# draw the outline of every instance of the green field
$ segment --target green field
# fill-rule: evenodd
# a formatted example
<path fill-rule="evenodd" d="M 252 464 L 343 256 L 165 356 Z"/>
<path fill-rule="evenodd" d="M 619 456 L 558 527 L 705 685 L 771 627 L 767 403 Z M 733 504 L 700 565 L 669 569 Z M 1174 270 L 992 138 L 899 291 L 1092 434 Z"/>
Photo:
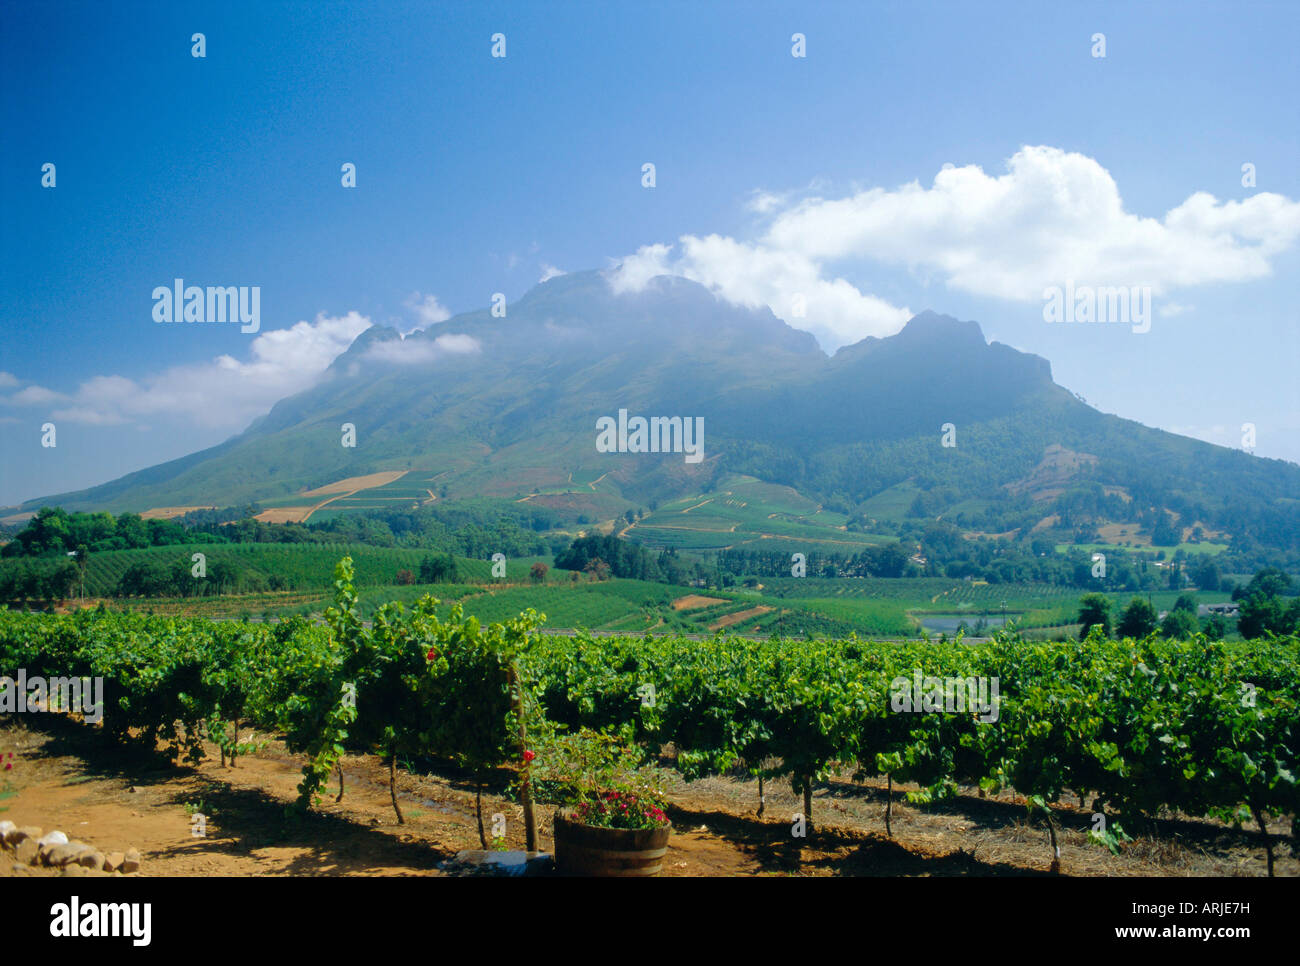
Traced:
<path fill-rule="evenodd" d="M 864 598 L 783 599 L 765 597 L 755 592 L 707 591 L 707 596 L 719 599 L 720 603 L 681 611 L 673 609 L 672 602 L 692 592 L 690 588 L 628 579 L 572 582 L 560 571 L 543 586 L 530 583 L 401 585 L 386 583 L 358 585 L 361 612 L 368 620 L 381 604 L 395 600 L 409 607 L 427 593 L 443 602 L 438 612 L 445 615 L 456 601 L 462 603 L 465 613 L 486 622 L 503 621 L 530 607 L 547 615 L 548 627 L 597 630 L 675 632 L 708 635 L 720 619 L 761 606 L 772 608 L 766 613 L 753 615 L 732 627 L 734 631 L 826 636 L 855 634 L 891 637 L 915 636 L 917 627 L 901 601 Z M 224 618 L 322 614 L 330 599 L 330 588 L 322 581 L 317 586 L 294 591 L 264 592 L 213 597 L 123 599 L 115 605 L 126 609 L 176 615 L 187 614 Z"/>
<path fill-rule="evenodd" d="M 1229 544 L 1204 542 L 1197 543 L 1184 542 L 1174 546 L 1165 547 L 1125 545 L 1101 543 L 1075 544 L 1057 544 L 1055 548 L 1057 553 L 1067 553 L 1073 551 L 1110 553 L 1115 552 L 1150 553 L 1154 555 L 1163 552 L 1167 558 L 1180 551 L 1186 554 L 1205 554 L 1216 555 L 1228 549 Z"/>
<path fill-rule="evenodd" d="M 910 482 L 903 482 L 895 485 L 874 495 L 863 503 L 861 508 L 863 513 L 870 518 L 899 522 L 905 518 L 914 501 L 921 491 Z"/>
<path fill-rule="evenodd" d="M 727 548 L 785 552 L 818 550 L 852 555 L 871 545 L 887 542 L 892 538 L 846 531 L 846 516 L 827 510 L 788 488 L 739 475 L 725 478 L 716 490 L 663 504 L 626 531 L 625 537 L 650 547 L 689 550 L 715 550 Z"/>
<path fill-rule="evenodd" d="M 252 543 L 169 546 L 91 554 L 87 570 L 86 597 L 114 598 L 123 575 L 134 563 L 189 566 L 193 552 L 205 553 L 209 567 L 224 562 L 240 577 L 226 596 L 138 598 L 119 602 L 123 607 L 219 617 L 322 613 L 331 590 L 335 564 L 344 556 L 352 556 L 363 609 L 368 617 L 381 602 L 395 600 L 410 604 L 428 592 L 448 603 L 462 600 L 468 612 L 487 622 L 502 620 L 530 607 L 547 614 L 549 627 L 710 634 L 725 617 L 760 607 L 771 608 L 728 625 L 743 633 L 831 636 L 852 634 L 892 638 L 916 636 L 927 619 L 937 626 L 1005 617 L 1025 629 L 1061 629 L 1075 623 L 1083 590 L 1072 587 L 1024 583 L 988 584 L 951 578 L 763 578 L 755 588 L 701 589 L 626 579 L 572 581 L 570 572 L 551 569 L 543 585 L 533 585 L 528 574 L 537 557 L 509 559 L 504 581 L 492 581 L 489 560 L 458 558 L 459 584 L 398 585 L 397 572 L 407 570 L 418 576 L 420 561 L 432 551 L 349 544 L 276 544 Z M 733 497 L 713 514 L 713 521 L 745 517 L 748 501 Z M 694 592 L 718 599 L 719 603 L 681 611 L 672 608 L 673 600 Z M 1180 594 L 1174 590 L 1146 593 L 1158 610 L 1169 610 Z M 1108 592 L 1117 615 L 1134 593 Z M 1199 604 L 1221 600 L 1225 595 L 1192 592 Z M 23 566 L 18 560 L 0 560 L 0 576 L 6 567 Z M 50 566 L 58 566 L 64 558 L 39 558 Z M 763 546 L 776 548 L 780 541 L 770 538 Z"/>
<path fill-rule="evenodd" d="M 803 578 L 782 577 L 778 578 L 762 578 L 763 594 L 771 596 L 821 598 L 875 598 L 907 601 L 913 604 L 928 601 L 940 594 L 957 588 L 964 581 L 948 578 L 829 578 L 809 577 Z"/>
<path fill-rule="evenodd" d="M 902 603 L 896 601 L 862 598 L 795 598 L 782 600 L 782 605 L 790 605 L 794 613 L 791 620 L 797 619 L 804 614 L 816 616 L 843 626 L 858 634 L 880 637 L 904 637 L 915 636 L 918 632 L 918 625 L 908 616 L 907 609 Z"/>
<path fill-rule="evenodd" d="M 293 590 L 331 589 L 334 565 L 344 556 L 352 556 L 357 572 L 357 586 L 395 584 L 398 571 L 405 569 L 418 575 L 421 559 L 435 552 L 422 549 L 385 548 L 353 544 L 288 544 L 244 543 L 240 544 L 192 544 L 103 552 L 90 554 L 86 575 L 86 595 L 93 597 L 113 596 L 124 573 L 135 563 L 156 563 L 167 567 L 179 561 L 189 565 L 194 552 L 204 553 L 208 567 L 217 561 L 225 562 L 239 572 L 256 575 L 266 581 L 276 574 Z M 491 561 L 457 557 L 462 580 L 485 583 L 491 579 Z M 539 559 L 549 564 L 550 558 L 522 557 L 507 560 L 507 581 L 527 581 L 530 566 Z M 0 560 L 0 568 L 15 566 L 18 558 Z"/>

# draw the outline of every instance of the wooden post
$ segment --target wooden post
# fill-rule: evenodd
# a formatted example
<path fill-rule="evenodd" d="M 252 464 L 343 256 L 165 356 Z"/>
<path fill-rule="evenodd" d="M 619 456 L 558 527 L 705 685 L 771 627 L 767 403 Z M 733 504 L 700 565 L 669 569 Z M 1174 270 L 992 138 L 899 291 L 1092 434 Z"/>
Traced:
<path fill-rule="evenodd" d="M 892 771 L 887 775 L 887 801 L 885 813 L 885 821 L 887 833 L 887 837 L 892 838 L 891 816 L 892 804 Z"/>
<path fill-rule="evenodd" d="M 804 813 L 807 831 L 811 833 L 813 826 L 811 813 L 812 809 L 812 777 L 808 775 L 803 778 L 803 791 Z"/>
<path fill-rule="evenodd" d="M 509 666 L 509 684 L 513 693 L 514 705 L 518 726 L 521 766 L 520 800 L 524 812 L 526 848 L 529 852 L 537 851 L 537 832 L 530 778 L 530 766 L 522 754 L 527 750 L 527 738 L 522 689 L 513 661 Z"/>
<path fill-rule="evenodd" d="M 389 744 L 389 754 L 390 758 L 389 773 L 390 796 L 392 805 L 396 814 L 398 824 L 404 824 L 404 817 L 400 808 L 396 793 L 396 742 Z M 481 817 L 480 819 L 480 835 L 481 833 Z"/>

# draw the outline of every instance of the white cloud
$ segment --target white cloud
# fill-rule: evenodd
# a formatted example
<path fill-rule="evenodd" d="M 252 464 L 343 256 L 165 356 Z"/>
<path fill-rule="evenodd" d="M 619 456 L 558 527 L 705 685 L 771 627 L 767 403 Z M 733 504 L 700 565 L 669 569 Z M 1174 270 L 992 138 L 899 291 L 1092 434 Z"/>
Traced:
<path fill-rule="evenodd" d="M 1007 163 L 1007 174 L 991 178 L 979 166 L 943 167 L 929 189 L 912 182 L 893 191 L 875 188 L 838 200 L 809 199 L 777 216 L 763 240 L 764 245 L 817 260 L 866 259 L 935 271 L 954 289 L 1019 301 L 1040 301 L 1044 287 L 1072 282 L 1095 285 L 1150 285 L 1156 293 L 1179 287 L 1263 277 L 1271 272 L 1270 257 L 1289 247 L 1300 235 L 1300 204 L 1275 194 L 1259 193 L 1243 201 L 1221 202 L 1200 191 L 1158 220 L 1126 212 L 1115 181 L 1099 162 L 1083 155 L 1042 146 L 1021 148 Z"/>
<path fill-rule="evenodd" d="M 451 354 L 466 354 L 480 351 L 481 346 L 478 340 L 466 334 L 449 334 L 436 338 L 435 343 L 441 350 Z"/>
<path fill-rule="evenodd" d="M 95 409 L 81 406 L 73 406 L 54 411 L 51 415 L 56 420 L 92 425 L 101 425 L 105 426 L 126 424 L 129 420 L 119 412 Z"/>
<path fill-rule="evenodd" d="M 8 397 L 7 402 L 17 405 L 41 406 L 65 401 L 69 398 L 63 394 L 37 385 L 31 385 Z"/>
<path fill-rule="evenodd" d="M 817 264 L 802 255 L 744 243 L 721 235 L 682 236 L 680 256 L 672 257 L 672 245 L 647 245 L 606 275 L 615 292 L 640 291 L 653 276 L 669 274 L 684 276 L 700 283 L 725 300 L 752 308 L 765 306 L 794 327 L 811 331 L 828 350 L 874 335 L 882 336 L 897 333 L 913 313 L 861 292 L 843 278 L 826 278 Z"/>
<path fill-rule="evenodd" d="M 412 293 L 404 302 L 405 307 L 414 313 L 421 323 L 417 328 L 422 328 L 445 321 L 451 317 L 451 312 L 441 304 L 434 295 L 423 295 L 417 291 Z"/>
<path fill-rule="evenodd" d="M 675 274 L 685 274 L 672 264 L 669 257 L 673 246 L 660 243 L 640 247 L 635 254 L 626 257 L 612 266 L 606 277 L 613 291 L 617 294 L 641 291 L 651 279 L 660 275 Z"/>
<path fill-rule="evenodd" d="M 786 196 L 780 195 L 759 189 L 755 189 L 745 203 L 746 210 L 761 215 L 769 214 L 786 203 Z"/>
<path fill-rule="evenodd" d="M 762 217 L 779 210 L 791 208 L 794 198 L 807 197 L 817 192 L 828 190 L 830 186 L 829 180 L 822 176 L 812 178 L 804 187 L 800 188 L 777 192 L 761 189 L 753 189 L 743 204 L 744 210 Z"/>
<path fill-rule="evenodd" d="M 205 363 L 176 366 L 139 381 L 116 375 L 96 376 L 82 383 L 73 394 L 58 393 L 38 386 L 29 386 L 4 400 L 14 406 L 63 404 L 50 414 L 56 419 L 99 425 L 114 425 L 154 417 L 176 417 L 210 429 L 240 430 L 279 400 L 309 387 L 371 322 L 354 311 L 342 317 L 318 316 L 314 322 L 301 321 L 287 329 L 262 331 L 251 343 L 247 363 L 225 354 Z"/>
<path fill-rule="evenodd" d="M 451 333 L 432 339 L 414 337 L 373 343 L 366 353 L 366 358 L 375 361 L 404 365 L 415 364 L 426 364 L 449 355 L 464 355 L 479 352 L 482 348 L 477 339 L 466 334 Z"/>
<path fill-rule="evenodd" d="M 13 374 L 6 372 L 0 370 L 0 389 L 6 389 L 16 386 L 21 382 Z"/>
<path fill-rule="evenodd" d="M 539 285 L 553 278 L 565 275 L 565 272 L 550 264 L 543 262 L 541 265 L 542 273 L 538 281 Z"/>
<path fill-rule="evenodd" d="M 827 350 L 872 335 L 888 335 L 899 330 L 912 313 L 859 289 L 840 274 L 855 262 L 900 266 L 965 292 L 1023 302 L 1040 301 L 1047 286 L 1150 286 L 1154 294 L 1197 285 L 1251 280 L 1271 274 L 1273 257 L 1300 239 L 1300 204 L 1277 194 L 1258 193 L 1243 201 L 1222 202 L 1200 191 L 1158 219 L 1126 212 L 1115 180 L 1094 158 L 1044 146 L 1021 148 L 1007 163 L 1007 173 L 993 178 L 979 167 L 944 165 L 928 188 L 913 181 L 894 190 L 871 188 L 834 199 L 753 192 L 745 207 L 766 217 L 766 230 L 751 242 L 716 235 L 680 237 L 677 245 L 645 245 L 606 274 L 616 292 L 638 291 L 656 274 L 676 274 L 697 280 L 725 299 L 748 306 L 764 304 L 792 326 L 812 332 Z M 1162 314 L 1173 317 L 1189 307 L 1168 302 Z M 797 295 L 803 295 L 804 317 L 794 311 Z"/>

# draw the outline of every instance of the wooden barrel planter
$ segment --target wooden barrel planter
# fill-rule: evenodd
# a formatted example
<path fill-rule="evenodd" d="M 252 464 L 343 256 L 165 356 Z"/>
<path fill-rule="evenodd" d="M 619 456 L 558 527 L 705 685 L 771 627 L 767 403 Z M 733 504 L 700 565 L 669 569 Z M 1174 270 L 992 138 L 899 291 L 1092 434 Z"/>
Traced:
<path fill-rule="evenodd" d="M 670 826 L 654 829 L 611 829 L 580 824 L 567 812 L 557 812 L 554 821 L 554 855 L 557 872 L 563 875 L 580 876 L 653 876 L 659 873 L 671 830 Z"/>

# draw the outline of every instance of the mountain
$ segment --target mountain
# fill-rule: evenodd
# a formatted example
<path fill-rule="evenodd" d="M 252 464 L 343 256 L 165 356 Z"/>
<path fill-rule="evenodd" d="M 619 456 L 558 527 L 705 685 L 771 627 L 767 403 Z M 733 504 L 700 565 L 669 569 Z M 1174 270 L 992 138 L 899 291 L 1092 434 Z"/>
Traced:
<path fill-rule="evenodd" d="M 1300 539 L 1300 467 L 1196 441 L 1098 412 L 1053 382 L 1048 361 L 986 340 L 978 324 L 924 311 L 891 338 L 867 338 L 827 356 L 808 333 L 792 329 L 765 308 L 736 307 L 682 277 L 656 277 L 639 293 L 615 294 L 600 271 L 561 276 L 536 286 L 498 319 L 487 310 L 464 314 L 407 336 L 378 325 L 359 336 L 313 388 L 281 401 L 244 432 L 218 446 L 84 490 L 27 502 L 24 511 L 55 503 L 70 509 L 144 510 L 153 507 L 239 504 L 310 508 L 328 500 L 332 511 L 452 498 L 518 500 L 603 520 L 637 507 L 714 491 L 743 476 L 787 487 L 801 498 L 869 527 L 884 517 L 941 517 L 982 532 L 1093 528 L 1126 518 L 1151 530 L 1155 514 L 1247 541 L 1291 546 Z M 691 463 L 680 453 L 609 453 L 596 449 L 598 418 L 628 416 L 703 417 L 703 460 Z M 330 483 L 385 471 L 407 471 L 404 481 L 353 494 L 311 492 Z M 344 446 L 344 423 L 355 427 L 355 447 Z"/>

